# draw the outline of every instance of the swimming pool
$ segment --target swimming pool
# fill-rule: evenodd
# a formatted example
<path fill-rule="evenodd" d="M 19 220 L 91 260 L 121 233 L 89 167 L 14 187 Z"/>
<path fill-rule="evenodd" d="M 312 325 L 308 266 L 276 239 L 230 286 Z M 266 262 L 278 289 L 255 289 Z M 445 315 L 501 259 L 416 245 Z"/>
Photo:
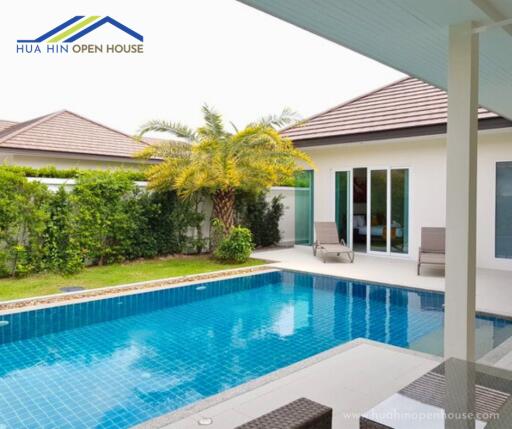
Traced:
<path fill-rule="evenodd" d="M 0 316 L 0 390 L 0 428 L 126 428 L 187 405 L 359 337 L 438 354 L 442 353 L 443 294 L 367 284 L 325 276 L 278 271 L 267 273 L 51 308 Z M 512 322 L 497 318 L 477 317 L 478 355 L 489 351 L 512 334 Z"/>

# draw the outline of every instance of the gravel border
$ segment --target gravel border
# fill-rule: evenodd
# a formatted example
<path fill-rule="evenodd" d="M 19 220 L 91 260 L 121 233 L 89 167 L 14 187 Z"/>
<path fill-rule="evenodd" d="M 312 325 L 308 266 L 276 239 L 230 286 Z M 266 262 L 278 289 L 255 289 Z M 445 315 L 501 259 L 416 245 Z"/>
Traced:
<path fill-rule="evenodd" d="M 122 285 L 91 289 L 77 292 L 64 293 L 14 300 L 0 302 L 0 315 L 49 307 L 104 298 L 114 296 L 133 294 L 141 292 L 183 286 L 196 282 L 217 280 L 222 278 L 274 271 L 278 271 L 277 269 L 263 265 L 217 271 L 205 273 L 160 279 Z"/>

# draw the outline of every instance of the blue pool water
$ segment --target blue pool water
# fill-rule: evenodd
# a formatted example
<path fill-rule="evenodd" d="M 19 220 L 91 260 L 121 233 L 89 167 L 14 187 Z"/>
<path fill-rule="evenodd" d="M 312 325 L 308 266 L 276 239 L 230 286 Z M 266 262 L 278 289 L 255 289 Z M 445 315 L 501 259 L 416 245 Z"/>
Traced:
<path fill-rule="evenodd" d="M 331 277 L 285 272 L 263 274 L 59 307 L 0 316 L 0 428 L 126 428 L 192 403 L 359 337 L 438 354 L 442 353 L 443 294 L 357 283 Z M 512 323 L 504 319 L 477 317 L 478 354 L 482 355 L 512 335 Z"/>

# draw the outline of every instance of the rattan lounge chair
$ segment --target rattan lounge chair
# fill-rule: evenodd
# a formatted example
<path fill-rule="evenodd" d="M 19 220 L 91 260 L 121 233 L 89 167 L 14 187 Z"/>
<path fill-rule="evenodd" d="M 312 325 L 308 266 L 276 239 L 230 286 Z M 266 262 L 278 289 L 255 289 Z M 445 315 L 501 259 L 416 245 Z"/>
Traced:
<path fill-rule="evenodd" d="M 332 408 L 323 405 L 305 398 L 301 398 L 286 405 L 268 413 L 249 422 L 235 428 L 236 429 L 332 429 Z"/>
<path fill-rule="evenodd" d="M 417 274 L 420 275 L 422 265 L 432 265 L 440 267 L 445 267 L 445 228 L 439 227 L 423 227 L 421 230 L 421 247 L 419 248 L 417 270 Z"/>
<path fill-rule="evenodd" d="M 313 253 L 316 257 L 317 252 L 321 251 L 324 263 L 326 262 L 325 255 L 331 254 L 335 254 L 338 256 L 344 254 L 348 256 L 351 263 L 354 261 L 354 251 L 348 247 L 343 239 L 339 239 L 336 223 L 334 222 L 315 222 L 316 241 L 313 246 Z"/>

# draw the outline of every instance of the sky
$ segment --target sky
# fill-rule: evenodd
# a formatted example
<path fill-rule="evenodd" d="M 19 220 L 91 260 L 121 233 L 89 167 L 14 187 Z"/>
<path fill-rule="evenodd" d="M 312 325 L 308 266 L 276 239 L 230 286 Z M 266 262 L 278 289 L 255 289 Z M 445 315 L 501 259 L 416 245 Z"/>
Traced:
<path fill-rule="evenodd" d="M 403 74 L 306 31 L 233 0 L 73 0 L 16 0 L 2 4 L 2 24 L 0 28 L 0 74 L 2 78 L 0 101 L 0 119 L 22 121 L 58 110 L 67 109 L 124 132 L 133 133 L 147 120 L 160 119 L 182 122 L 194 127 L 201 124 L 201 106 L 206 102 L 239 127 L 264 115 L 280 112 L 285 107 L 292 108 L 304 118 L 399 79 Z M 144 36 L 144 54 L 29 54 L 16 52 L 16 40 L 36 38 L 75 15 L 93 15 L 110 16 Z M 120 43 L 126 44 L 139 42 L 111 26 L 105 25 L 79 40 L 80 44 Z"/>

